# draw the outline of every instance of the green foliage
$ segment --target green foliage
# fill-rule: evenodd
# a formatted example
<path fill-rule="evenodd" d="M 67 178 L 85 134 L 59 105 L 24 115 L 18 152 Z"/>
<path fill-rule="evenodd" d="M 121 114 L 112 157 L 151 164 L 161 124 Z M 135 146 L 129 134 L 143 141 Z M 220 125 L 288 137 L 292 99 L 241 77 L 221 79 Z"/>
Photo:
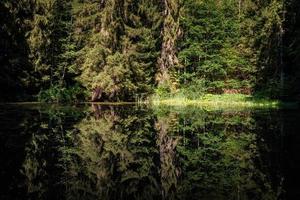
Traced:
<path fill-rule="evenodd" d="M 155 91 L 155 95 L 159 96 L 157 97 L 163 97 L 161 98 L 168 97 L 169 97 L 171 93 L 169 86 L 164 84 L 160 84 L 156 89 Z"/>
<path fill-rule="evenodd" d="M 46 1 L 36 1 L 35 4 L 31 27 L 32 27 L 28 34 L 28 42 L 30 49 L 30 53 L 31 61 L 34 67 L 34 71 L 36 74 L 36 81 L 39 87 L 48 87 L 54 84 L 64 84 L 66 81 L 68 73 L 71 69 L 71 63 L 74 58 L 74 48 L 70 37 L 71 25 L 71 0 L 48 0 Z"/>
<path fill-rule="evenodd" d="M 85 20 L 86 17 L 91 17 L 98 16 L 100 21 L 96 21 L 88 27 L 88 32 L 80 35 L 88 35 L 89 37 L 80 51 L 81 55 L 78 59 L 81 74 L 78 79 L 90 92 L 99 87 L 103 93 L 102 97 L 112 100 L 133 100 L 133 97 L 137 94 L 151 93 L 154 84 L 155 66 L 159 50 L 157 46 L 160 38 L 160 26 L 161 20 L 159 6 L 155 5 L 155 1 L 142 1 L 140 2 L 127 0 L 123 5 L 114 0 L 107 2 L 100 10 L 94 10 L 94 3 L 88 3 L 84 5 L 89 7 L 82 7 L 81 11 L 77 11 L 79 16 L 77 20 Z M 87 9 L 91 9 L 90 16 L 84 15 L 82 18 L 79 14 Z M 84 29 L 87 24 L 78 24 L 78 28 Z"/>
<path fill-rule="evenodd" d="M 252 21 L 251 24 L 252 24 L 249 28 L 255 29 L 255 35 L 250 35 L 245 32 L 247 39 L 248 37 L 248 42 L 256 56 L 255 60 L 256 64 L 257 77 L 256 90 L 263 90 L 267 91 L 266 96 L 270 94 L 267 90 L 274 90 L 280 89 L 282 94 L 284 82 L 282 82 L 280 87 L 277 87 L 275 83 L 279 83 L 282 76 L 284 72 L 283 53 L 284 46 L 283 41 L 284 27 L 284 2 L 279 0 L 275 0 L 273 1 L 263 1 L 259 2 L 254 6 L 249 8 L 244 12 L 244 16 L 247 20 L 246 22 Z M 271 97 L 280 96 L 280 94 L 271 94 Z M 244 24 L 242 28 L 250 25 Z M 270 84 L 276 88 L 271 88 Z"/>
<path fill-rule="evenodd" d="M 300 16 L 299 12 L 300 8 L 300 1 L 288 0 L 285 6 L 286 10 L 285 15 L 285 21 L 283 22 L 285 29 L 283 41 L 285 45 L 283 58 L 284 58 L 284 72 L 285 77 L 284 77 L 287 82 L 285 85 L 288 85 L 288 90 L 284 90 L 284 95 L 288 98 L 292 96 L 299 101 L 300 97 L 299 95 L 300 87 L 300 72 L 299 68 L 300 58 L 299 54 L 300 50 Z"/>
<path fill-rule="evenodd" d="M 193 93 L 183 94 L 182 92 L 178 92 L 177 94 L 171 95 L 160 96 L 156 95 L 151 98 L 151 104 L 157 107 L 164 106 L 176 106 L 180 107 L 185 108 L 189 106 L 193 106 L 201 108 L 216 109 L 223 109 L 232 108 L 236 109 L 249 108 L 280 108 L 291 107 L 296 108 L 298 107 L 297 103 L 284 103 L 277 100 L 273 100 L 265 97 L 265 93 L 253 96 L 241 94 L 223 94 L 219 95 L 213 94 L 205 94 Z"/>
<path fill-rule="evenodd" d="M 28 49 L 28 45 L 25 38 L 28 30 L 28 22 L 30 19 L 32 12 L 32 8 L 30 4 L 30 0 L 16 1 L 4 0 L 0 2 L 0 75 L 0 91 L 1 89 L 0 101 L 5 101 L 28 100 L 26 94 L 30 95 L 36 90 L 31 84 L 33 74 L 32 71 L 32 67 L 29 61 Z"/>
<path fill-rule="evenodd" d="M 38 99 L 40 102 L 51 103 L 72 103 L 81 102 L 85 100 L 87 95 L 86 94 L 82 87 L 78 86 L 80 85 L 75 85 L 69 88 L 58 86 L 60 85 L 53 85 L 55 86 L 51 86 L 49 89 L 43 90 L 41 90 L 38 95 Z"/>
<path fill-rule="evenodd" d="M 183 37 L 180 43 L 179 59 L 184 69 L 184 74 L 190 74 L 190 80 L 184 79 L 184 83 L 181 79 L 181 84 L 193 84 L 193 79 L 201 79 L 205 80 L 205 84 L 209 92 L 215 92 L 219 93 L 223 90 L 233 88 L 228 82 L 235 82 L 234 88 L 250 88 L 254 86 L 254 78 L 253 73 L 256 67 L 252 64 L 244 53 L 247 50 L 241 45 L 240 20 L 238 16 L 238 11 L 232 1 L 225 1 L 219 2 L 210 0 L 204 2 L 198 0 L 196 1 L 185 1 L 183 13 L 181 19 L 181 25 L 184 31 Z M 247 84 L 243 83 L 246 78 Z"/>
<path fill-rule="evenodd" d="M 205 81 L 200 79 L 193 79 L 190 83 L 186 85 L 182 85 L 177 91 L 172 91 L 170 90 L 170 86 L 166 84 L 160 84 L 155 90 L 155 95 L 151 97 L 153 98 L 151 99 L 159 99 L 174 98 L 193 99 L 197 99 L 206 93 L 206 89 L 207 89 L 205 85 Z"/>
<path fill-rule="evenodd" d="M 183 94 L 181 95 L 189 99 L 196 99 L 200 97 L 206 93 L 207 89 L 205 85 L 205 81 L 202 79 L 193 79 L 189 84 L 185 85 L 181 88 L 179 93 Z"/>
<path fill-rule="evenodd" d="M 180 96 L 185 98 L 194 99 L 205 93 L 241 93 L 245 94 L 258 93 L 273 98 L 290 98 L 299 96 L 299 29 L 299 3 L 294 0 L 241 0 L 237 1 L 229 0 L 216 1 L 212 0 L 167 0 L 163 1 L 153 0 L 72 0 L 25 0 L 13 1 L 3 0 L 0 4 L 1 17 L 0 42 L 0 61 L 1 67 L 0 80 L 1 90 L 13 97 L 1 97 L 2 100 L 25 96 L 35 96 L 39 91 L 54 88 L 59 85 L 63 88 L 70 88 L 79 82 L 90 95 L 92 101 L 134 101 L 136 96 L 148 96 L 156 92 L 158 96 Z"/>

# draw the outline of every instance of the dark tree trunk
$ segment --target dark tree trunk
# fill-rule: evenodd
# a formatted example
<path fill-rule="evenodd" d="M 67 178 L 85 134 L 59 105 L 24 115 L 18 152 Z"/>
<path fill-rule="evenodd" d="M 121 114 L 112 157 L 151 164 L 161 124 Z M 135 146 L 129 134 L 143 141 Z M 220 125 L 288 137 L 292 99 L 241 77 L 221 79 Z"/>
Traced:
<path fill-rule="evenodd" d="M 179 24 L 179 15 L 181 6 L 178 0 L 165 0 L 163 1 L 164 11 L 164 21 L 163 25 L 162 32 L 163 39 L 161 49 L 161 54 L 158 60 L 158 73 L 156 76 L 157 81 L 161 84 L 162 83 L 168 82 L 170 78 L 169 73 L 169 69 L 179 63 L 176 52 L 176 43 L 181 33 L 180 27 Z M 173 4 L 177 6 L 173 7 L 175 6 L 172 7 Z"/>
<path fill-rule="evenodd" d="M 92 94 L 92 101 L 94 102 L 100 100 L 100 99 L 102 95 L 102 90 L 99 88 L 95 88 Z"/>

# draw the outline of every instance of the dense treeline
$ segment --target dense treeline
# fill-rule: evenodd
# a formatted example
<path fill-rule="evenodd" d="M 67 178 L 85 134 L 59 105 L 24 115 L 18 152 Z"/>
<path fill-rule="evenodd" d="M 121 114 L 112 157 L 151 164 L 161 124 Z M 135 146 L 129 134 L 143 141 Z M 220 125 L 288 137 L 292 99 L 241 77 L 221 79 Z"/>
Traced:
<path fill-rule="evenodd" d="M 0 54 L 1 71 L 0 78 L 2 95 L 0 100 L 28 100 L 37 98 L 46 101 L 68 101 L 88 99 L 93 101 L 106 100 L 125 100 L 130 101 L 153 94 L 163 95 L 180 93 L 189 98 L 194 98 L 205 93 L 238 93 L 263 95 L 272 98 L 281 98 L 290 99 L 299 98 L 299 41 L 299 2 L 295 0 L 158 0 L 21 0 L 17 1 L 3 0 L 0 4 Z"/>

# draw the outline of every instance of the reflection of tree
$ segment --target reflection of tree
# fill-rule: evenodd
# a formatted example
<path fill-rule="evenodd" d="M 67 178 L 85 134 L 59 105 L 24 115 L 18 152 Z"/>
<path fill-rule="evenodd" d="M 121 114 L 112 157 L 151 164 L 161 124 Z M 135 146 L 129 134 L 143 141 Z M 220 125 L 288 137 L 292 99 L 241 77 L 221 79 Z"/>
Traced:
<path fill-rule="evenodd" d="M 275 174 L 270 172 L 274 162 L 269 162 L 272 151 L 280 141 L 280 136 L 267 144 L 262 140 L 271 140 L 268 135 L 262 136 L 256 133 L 261 133 L 270 126 L 269 132 L 275 131 L 276 135 L 280 134 L 281 121 L 275 113 L 266 120 L 265 116 L 248 111 L 233 112 L 229 111 L 207 111 L 189 108 L 182 110 L 164 108 L 153 111 L 149 109 L 132 106 L 105 106 L 93 105 L 91 110 L 77 110 L 73 108 L 69 110 L 50 108 L 38 110 L 34 109 L 18 119 L 16 128 L 11 131 L 19 134 L 12 135 L 9 143 L 19 145 L 20 160 L 16 163 L 19 173 L 15 180 L 10 183 L 8 188 L 18 184 L 19 190 L 26 194 L 24 198 L 50 199 L 201 199 L 275 199 L 282 189 L 280 177 L 272 178 L 278 184 L 271 184 L 271 177 Z M 21 134 L 23 142 L 17 140 L 15 136 Z M 276 169 L 275 176 L 279 175 Z M 8 167 L 4 165 L 7 172 Z"/>
<path fill-rule="evenodd" d="M 60 156 L 59 148 L 64 145 L 64 132 L 79 118 L 81 114 L 76 114 L 76 109 L 59 109 L 47 107 L 46 109 L 39 107 L 15 107 L 10 111 L 13 116 L 14 117 L 6 116 L 7 124 L 12 125 L 13 123 L 13 134 L 18 135 L 19 136 L 12 141 L 12 145 L 5 151 L 12 149 L 19 149 L 7 160 L 12 160 L 16 159 L 21 164 L 9 166 L 18 170 L 14 173 L 11 180 L 13 185 L 9 186 L 17 191 L 11 193 L 11 198 L 22 199 L 37 199 L 54 198 L 58 196 L 61 189 L 59 174 L 61 168 L 58 160 Z M 10 139 L 12 135 L 6 134 L 6 138 Z M 72 115 L 72 120 L 68 117 Z M 21 195 L 21 197 L 17 197 L 17 195 Z"/>
<path fill-rule="evenodd" d="M 75 126 L 79 132 L 72 140 L 75 145 L 71 152 L 66 152 L 71 159 L 69 165 L 70 168 L 66 171 L 66 175 L 69 179 L 68 184 L 68 191 L 70 196 L 74 197 L 74 194 L 79 194 L 78 199 L 82 198 L 87 199 L 116 199 L 125 198 L 146 199 L 157 195 L 157 190 L 158 184 L 156 181 L 155 158 L 157 154 L 155 147 L 155 141 L 154 120 L 153 115 L 146 110 L 141 109 L 135 110 L 135 108 L 125 109 L 121 107 L 110 107 L 106 108 L 95 105 L 93 107 L 94 113 L 88 116 Z"/>
<path fill-rule="evenodd" d="M 32 135 L 28 132 L 37 126 L 36 120 L 31 116 L 40 114 L 35 111 L 29 112 L 31 111 L 24 112 L 24 110 L 18 108 L 16 113 L 16 108 L 10 106 L 7 110 L 7 114 L 2 112 L 3 108 L 1 108 L 0 117 L 1 115 L 0 126 L 0 143 L 1 141 L 0 159 L 1 167 L 0 165 L 1 179 L 1 183 L 5 183 L 1 188 L 0 199 L 5 199 L 9 197 L 12 197 L 16 199 L 21 198 L 26 195 L 19 196 L 20 191 L 29 191 L 33 191 L 33 184 L 30 184 L 27 180 L 33 179 L 38 170 L 34 170 L 26 169 L 29 171 L 25 175 L 22 168 L 24 157 L 26 154 L 26 142 L 32 139 Z M 34 162 L 30 165 L 36 165 Z M 39 190 L 41 188 L 35 187 Z"/>
<path fill-rule="evenodd" d="M 257 134 L 257 139 L 259 146 L 259 157 L 257 162 L 264 164 L 260 165 L 261 169 L 265 171 L 265 175 L 272 178 L 272 188 L 277 189 L 276 194 L 278 195 L 278 199 L 295 199 L 293 198 L 285 197 L 286 193 L 289 193 L 285 189 L 285 182 L 287 177 L 283 177 L 284 169 L 293 159 L 287 158 L 294 153 L 291 153 L 286 150 L 292 146 L 292 142 L 288 142 L 288 145 L 284 144 L 284 140 L 288 138 L 286 134 L 293 134 L 298 135 L 299 128 L 294 126 L 300 124 L 297 122 L 292 125 L 284 126 L 284 124 L 288 124 L 295 120 L 300 119 L 293 116 L 291 119 L 290 113 L 286 113 L 282 111 L 277 112 L 255 112 L 254 117 L 256 125 L 255 127 L 255 131 Z"/>
<path fill-rule="evenodd" d="M 172 167 L 181 170 L 173 170 L 173 174 L 177 171 L 181 172 L 179 177 L 173 176 L 169 166 L 169 177 L 173 177 L 173 182 L 177 184 L 175 196 L 180 199 L 266 199 L 276 199 L 276 194 L 272 188 L 270 177 L 266 175 L 261 167 L 264 163 L 256 163 L 260 156 L 258 150 L 256 132 L 256 124 L 251 111 L 246 111 L 235 112 L 227 111 L 217 111 L 209 112 L 197 109 L 174 110 L 172 111 L 164 108 L 157 111 L 159 117 L 158 126 L 160 131 L 160 135 L 166 139 L 159 139 L 170 145 L 161 145 L 166 149 L 173 149 L 168 152 L 172 158 L 165 162 L 171 166 L 175 166 L 177 162 L 177 167 Z M 170 138 L 178 138 L 182 138 L 174 148 Z M 162 166 L 162 172 L 164 167 Z"/>
<path fill-rule="evenodd" d="M 26 184 L 28 187 L 28 195 L 39 199 L 52 197 L 55 198 L 59 198 L 64 189 L 60 174 L 64 170 L 65 166 L 61 161 L 62 159 L 62 154 L 61 149 L 65 148 L 66 144 L 66 132 L 71 129 L 73 124 L 80 118 L 82 117 L 82 114 L 73 108 L 61 108 L 51 107 L 44 110 L 39 110 L 39 115 L 33 115 L 30 119 L 30 124 L 26 124 L 25 127 L 28 128 L 25 132 L 31 133 L 31 137 L 28 141 L 25 148 L 26 154 L 22 169 L 22 173 L 27 177 Z"/>
<path fill-rule="evenodd" d="M 163 199 L 170 199 L 174 198 L 174 193 L 177 186 L 177 181 L 180 171 L 178 167 L 176 167 L 176 154 L 175 149 L 180 138 L 172 137 L 170 131 L 173 124 L 174 126 L 174 121 L 177 117 L 171 114 L 164 117 L 158 118 L 156 125 L 156 127 L 158 134 L 157 144 L 159 148 L 160 156 L 160 165 L 161 183 L 162 187 L 161 192 Z"/>

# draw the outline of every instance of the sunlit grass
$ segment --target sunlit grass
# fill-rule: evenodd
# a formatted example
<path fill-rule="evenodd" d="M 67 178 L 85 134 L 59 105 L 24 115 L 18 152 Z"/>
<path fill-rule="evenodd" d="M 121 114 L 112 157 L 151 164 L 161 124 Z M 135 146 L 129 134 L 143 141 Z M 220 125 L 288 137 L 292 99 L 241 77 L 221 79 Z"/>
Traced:
<path fill-rule="evenodd" d="M 202 96 L 197 99 L 189 99 L 181 96 L 177 96 L 168 98 L 161 98 L 157 96 L 153 96 L 150 101 L 152 105 L 157 106 L 167 105 L 168 106 L 190 106 L 211 107 L 229 107 L 233 108 L 235 107 L 258 108 L 279 108 L 285 104 L 277 100 L 273 100 L 254 97 L 250 95 L 236 94 L 225 94 L 219 95 L 207 94 Z"/>
<path fill-rule="evenodd" d="M 189 99 L 181 95 L 177 95 L 168 97 L 162 97 L 155 95 L 151 97 L 146 100 L 140 100 L 129 102 L 78 102 L 74 105 L 83 104 L 81 105 L 92 104 L 102 105 L 104 106 L 108 105 L 113 106 L 133 105 L 137 105 L 160 106 L 158 107 L 166 106 L 170 106 L 183 107 L 188 106 L 205 108 L 220 109 L 227 108 L 232 109 L 255 108 L 270 108 L 274 109 L 285 108 L 299 108 L 298 103 L 294 102 L 289 103 L 265 98 L 260 98 L 253 96 L 249 95 L 237 94 L 223 94 L 221 95 L 207 94 L 195 99 Z M 25 105 L 39 105 L 43 106 L 48 105 L 47 103 L 35 102 L 11 102 L 9 103 L 4 103 L 2 104 Z M 55 105 L 57 103 L 50 103 L 50 105 L 53 104 Z M 63 105 L 68 105 L 67 103 Z"/>

